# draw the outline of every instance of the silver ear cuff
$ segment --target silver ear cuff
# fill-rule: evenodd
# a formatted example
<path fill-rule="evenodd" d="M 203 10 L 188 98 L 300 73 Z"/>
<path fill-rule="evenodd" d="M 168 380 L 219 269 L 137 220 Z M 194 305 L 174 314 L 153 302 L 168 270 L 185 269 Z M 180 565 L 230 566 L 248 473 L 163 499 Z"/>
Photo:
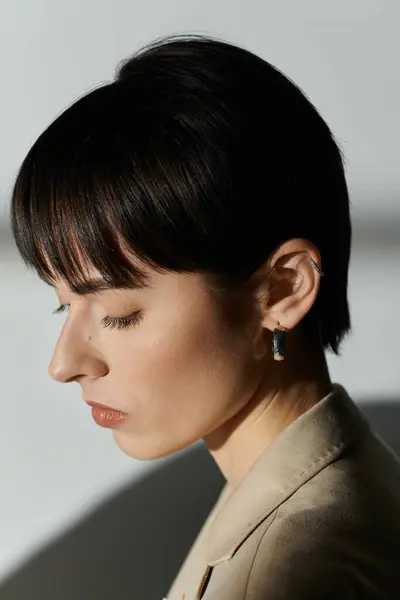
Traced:
<path fill-rule="evenodd" d="M 324 274 L 320 269 L 311 256 L 308 256 L 308 259 L 309 261 L 317 272 L 321 275 L 319 276 L 324 276 Z"/>

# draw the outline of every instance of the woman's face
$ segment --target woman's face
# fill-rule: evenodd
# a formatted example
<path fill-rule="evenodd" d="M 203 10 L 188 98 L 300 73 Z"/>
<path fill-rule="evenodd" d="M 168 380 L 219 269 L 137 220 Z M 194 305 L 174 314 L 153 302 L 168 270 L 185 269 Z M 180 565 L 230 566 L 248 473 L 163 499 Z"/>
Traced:
<path fill-rule="evenodd" d="M 258 384 L 252 349 L 251 328 L 232 326 L 214 303 L 201 275 L 197 274 L 158 273 L 151 271 L 151 287 L 137 290 L 109 290 L 83 297 L 72 294 L 64 283 L 60 282 L 56 289 L 61 304 L 70 304 L 69 312 L 56 345 L 49 369 L 50 375 L 57 381 L 79 381 L 84 399 L 102 404 L 127 413 L 128 417 L 113 428 L 114 439 L 122 451 L 136 459 L 147 460 L 168 455 L 191 444 L 217 429 L 242 408 L 254 392 Z M 100 323 L 105 316 L 125 317 L 139 310 L 139 320 L 126 329 L 109 328 Z"/>

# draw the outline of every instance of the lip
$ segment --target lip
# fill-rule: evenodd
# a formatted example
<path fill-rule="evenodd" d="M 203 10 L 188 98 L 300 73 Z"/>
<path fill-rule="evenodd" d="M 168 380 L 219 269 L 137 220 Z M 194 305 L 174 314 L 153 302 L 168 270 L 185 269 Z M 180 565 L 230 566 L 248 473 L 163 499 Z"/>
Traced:
<path fill-rule="evenodd" d="M 109 406 L 108 406 L 88 400 L 89 401 L 86 401 L 87 404 L 92 407 L 109 411 L 113 411 L 122 412 L 117 409 Z"/>
<path fill-rule="evenodd" d="M 119 425 L 123 421 L 125 420 L 128 414 L 113 408 L 100 404 L 91 401 L 87 401 L 87 404 L 92 407 L 92 415 L 95 422 L 102 427 L 109 428 L 113 428 Z"/>

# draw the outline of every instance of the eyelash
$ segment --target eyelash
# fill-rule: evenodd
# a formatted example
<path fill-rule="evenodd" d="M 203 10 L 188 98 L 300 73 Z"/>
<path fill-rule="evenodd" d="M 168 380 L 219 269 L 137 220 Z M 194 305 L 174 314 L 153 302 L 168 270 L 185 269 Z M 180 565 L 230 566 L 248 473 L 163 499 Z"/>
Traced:
<path fill-rule="evenodd" d="M 138 324 L 141 320 L 143 316 L 142 311 L 138 311 L 129 316 L 117 318 L 108 316 L 104 317 L 101 321 L 102 326 L 111 329 L 115 329 L 122 330 L 127 329 L 131 326 Z M 53 311 L 53 314 L 57 314 L 65 311 L 66 307 L 71 305 L 67 304 L 63 304 Z"/>

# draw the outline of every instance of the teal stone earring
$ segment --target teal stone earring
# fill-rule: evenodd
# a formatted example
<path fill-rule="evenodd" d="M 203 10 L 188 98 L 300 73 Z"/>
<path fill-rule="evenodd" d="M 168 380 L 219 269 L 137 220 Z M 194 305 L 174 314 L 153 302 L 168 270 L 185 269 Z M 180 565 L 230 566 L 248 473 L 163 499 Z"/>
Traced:
<path fill-rule="evenodd" d="M 273 341 L 273 356 L 274 360 L 279 361 L 284 360 L 285 354 L 286 332 L 289 330 L 279 325 L 273 330 L 272 343 Z"/>

